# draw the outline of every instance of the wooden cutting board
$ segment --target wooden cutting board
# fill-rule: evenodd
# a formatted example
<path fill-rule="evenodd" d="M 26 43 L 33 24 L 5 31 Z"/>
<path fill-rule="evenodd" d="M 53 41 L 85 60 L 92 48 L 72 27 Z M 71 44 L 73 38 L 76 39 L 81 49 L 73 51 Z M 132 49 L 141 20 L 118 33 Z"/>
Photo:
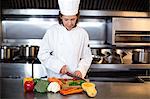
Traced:
<path fill-rule="evenodd" d="M 62 89 L 73 87 L 76 88 L 76 87 L 81 88 L 81 85 L 72 85 L 70 84 L 74 82 L 79 84 L 81 81 L 82 81 L 84 80 L 79 80 L 69 79 L 59 79 L 63 82 Z"/>

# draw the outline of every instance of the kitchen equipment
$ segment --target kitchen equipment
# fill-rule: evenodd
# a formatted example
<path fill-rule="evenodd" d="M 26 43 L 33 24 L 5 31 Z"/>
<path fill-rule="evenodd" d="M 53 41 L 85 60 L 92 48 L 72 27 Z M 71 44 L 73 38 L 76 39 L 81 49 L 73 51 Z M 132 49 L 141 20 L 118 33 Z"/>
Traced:
<path fill-rule="evenodd" d="M 129 15 L 130 14 L 132 14 L 130 13 L 134 11 L 141 12 L 148 12 L 149 10 L 149 0 L 124 0 L 126 1 L 118 0 L 80 0 L 81 4 L 80 6 L 82 10 L 88 10 L 86 9 L 90 10 L 111 11 L 126 11 L 122 14 L 124 15 L 129 14 L 125 12 L 127 11 L 130 11 Z M 39 9 L 37 8 L 44 9 L 58 9 L 58 1 L 56 0 L 28 0 L 30 1 L 26 0 L 18 0 L 10 1 L 12 0 L 8 0 L 1 2 L 1 8 L 3 9 L 7 9 L 11 8 L 16 9 L 24 9 L 22 10 L 32 8 L 32 10 L 35 9 Z M 37 12 L 36 10 L 36 13 L 32 13 L 35 11 L 31 11 L 31 13 L 36 14 Z M 106 13 L 102 12 L 104 13 L 100 13 L 100 15 Z M 117 13 L 115 13 L 119 15 L 121 14 Z M 27 13 L 30 13 L 28 12 L 24 11 Z M 89 13 L 87 14 L 91 14 L 93 13 Z M 9 5 L 9 6 L 7 5 L 8 3 Z M 140 15 L 138 14 L 137 14 L 138 16 Z M 48 11 L 47 13 L 49 13 Z M 112 14 L 114 14 L 113 12 Z"/>
<path fill-rule="evenodd" d="M 111 49 L 101 49 L 101 53 L 105 55 L 106 56 L 111 54 Z"/>
<path fill-rule="evenodd" d="M 97 63 L 95 64 L 99 63 L 98 64 L 102 62 L 102 55 L 100 51 L 100 49 L 96 48 L 92 48 L 91 50 L 93 59 L 92 62 L 93 63 Z"/>
<path fill-rule="evenodd" d="M 128 49 L 124 50 L 124 51 L 126 55 L 124 56 L 123 56 L 122 60 L 123 58 L 123 63 L 126 64 L 132 64 L 132 49 Z"/>
<path fill-rule="evenodd" d="M 7 47 L 6 52 L 6 59 L 9 60 L 10 60 L 11 56 L 11 48 Z"/>
<path fill-rule="evenodd" d="M 101 49 L 101 53 L 102 59 L 101 63 L 104 64 L 110 63 L 110 61 L 108 57 L 110 56 L 112 52 L 111 53 L 111 49 Z"/>
<path fill-rule="evenodd" d="M 91 51 L 93 56 L 100 55 L 100 49 L 96 48 L 92 48 Z"/>
<path fill-rule="evenodd" d="M 0 50 L 1 58 L 0 56 L 1 61 L 5 62 L 4 61 L 10 62 L 14 56 L 14 52 L 12 47 L 10 46 L 1 46 L 1 52 Z"/>
<path fill-rule="evenodd" d="M 111 64 L 121 64 L 122 63 L 121 58 L 121 56 L 117 53 L 116 48 L 112 48 L 112 53 L 108 58 Z"/>
<path fill-rule="evenodd" d="M 148 18 L 113 18 L 112 21 L 112 31 L 109 32 L 108 36 L 109 36 L 111 35 L 112 33 L 111 39 L 110 37 L 107 37 L 110 38 L 107 41 L 112 44 L 118 46 L 150 46 L 150 27 L 149 29 L 150 23 L 150 19 Z"/>
<path fill-rule="evenodd" d="M 127 55 L 125 51 L 122 49 L 116 49 L 116 53 L 120 56 L 121 62 L 123 65 L 124 63 L 123 57 Z"/>
<path fill-rule="evenodd" d="M 133 53 L 132 58 L 132 62 L 135 63 L 150 63 L 150 59 L 149 61 L 150 57 L 150 50 L 148 49 L 134 49 L 132 53 Z"/>
<path fill-rule="evenodd" d="M 30 57 L 29 56 L 29 46 L 27 45 L 21 45 L 20 48 L 20 56 L 24 58 Z"/>
<path fill-rule="evenodd" d="M 38 53 L 39 47 L 37 46 L 30 46 L 29 49 L 29 57 L 34 58 L 36 58 Z"/>
<path fill-rule="evenodd" d="M 0 56 L 1 62 L 4 58 L 4 48 L 5 47 L 1 46 L 1 52 L 0 50 L 1 58 Z"/>

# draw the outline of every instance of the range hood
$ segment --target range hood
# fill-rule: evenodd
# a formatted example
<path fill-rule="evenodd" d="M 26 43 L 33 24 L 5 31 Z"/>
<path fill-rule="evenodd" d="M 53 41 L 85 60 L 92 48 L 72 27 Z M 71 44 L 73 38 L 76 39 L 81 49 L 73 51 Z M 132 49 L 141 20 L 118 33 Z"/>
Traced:
<path fill-rule="evenodd" d="M 80 5 L 80 10 L 98 10 L 115 11 L 132 11 L 145 12 L 149 12 L 150 8 L 150 0 L 81 0 Z M 2 8 L 3 9 L 58 9 L 58 0 L 1 0 Z"/>

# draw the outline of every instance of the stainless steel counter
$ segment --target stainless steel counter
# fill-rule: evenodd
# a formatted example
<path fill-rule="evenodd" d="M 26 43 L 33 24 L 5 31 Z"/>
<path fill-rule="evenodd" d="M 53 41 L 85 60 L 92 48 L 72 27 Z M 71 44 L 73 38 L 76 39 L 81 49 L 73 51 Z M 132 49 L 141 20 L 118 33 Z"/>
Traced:
<path fill-rule="evenodd" d="M 46 72 L 44 70 L 43 66 L 40 64 L 33 64 L 33 65 L 30 63 L 1 63 L 0 66 L 2 73 L 1 71 L 1 75 L 0 77 L 15 78 L 16 78 L 31 77 L 32 75 L 36 78 L 38 78 L 46 76 Z"/>
<path fill-rule="evenodd" d="M 122 82 L 143 82 L 139 76 L 144 76 L 149 79 L 150 77 L 150 64 L 92 64 L 88 72 L 88 78 L 93 81 L 108 81 L 115 82 L 113 81 Z"/>
<path fill-rule="evenodd" d="M 150 64 L 92 64 L 90 68 L 96 70 L 100 69 L 103 70 L 123 70 L 136 69 L 150 69 Z"/>
<path fill-rule="evenodd" d="M 11 78 L 11 77 L 16 78 L 31 77 L 32 75 L 33 74 L 35 78 L 45 77 L 46 75 L 46 73 L 42 65 L 40 64 L 33 64 L 34 68 L 32 68 L 32 64 L 30 63 L 1 63 L 0 66 L 1 70 L 1 74 L 0 77 L 4 77 Z M 130 71 L 130 69 L 137 69 L 142 70 L 143 68 L 144 72 L 143 75 L 149 76 L 150 74 L 150 64 L 92 64 L 89 70 L 89 74 L 90 72 L 94 73 L 92 72 L 96 73 L 94 72 L 101 74 L 96 76 L 102 76 L 102 73 L 105 74 L 109 73 L 109 75 L 113 72 L 114 74 L 114 71 L 117 72 L 122 72 L 119 74 L 117 73 L 117 75 L 119 75 L 125 74 L 125 75 L 127 74 L 123 72 L 126 71 L 124 72 L 129 71 L 131 72 L 129 73 L 134 73 L 135 75 L 135 73 L 139 76 L 137 72 L 135 71 Z"/>
<path fill-rule="evenodd" d="M 150 99 L 150 92 L 149 94 L 150 87 L 150 83 L 121 83 L 103 82 L 93 82 L 96 84 L 96 88 L 98 91 L 98 93 L 96 97 L 92 99 Z M 24 93 L 23 89 L 22 80 L 20 79 L 8 79 L 2 78 L 4 79 L 0 79 L 1 83 L 1 99 L 78 99 L 86 99 L 90 98 L 84 93 L 71 95 L 65 96 L 60 95 L 62 94 L 56 93 L 46 93 L 42 94 L 38 93 Z"/>

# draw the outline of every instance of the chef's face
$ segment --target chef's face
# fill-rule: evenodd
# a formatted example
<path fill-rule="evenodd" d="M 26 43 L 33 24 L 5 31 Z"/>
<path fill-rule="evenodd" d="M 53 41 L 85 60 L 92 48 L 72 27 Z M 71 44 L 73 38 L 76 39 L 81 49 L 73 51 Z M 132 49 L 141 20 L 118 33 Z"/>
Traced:
<path fill-rule="evenodd" d="M 61 18 L 62 21 L 65 28 L 69 31 L 76 26 L 76 22 L 78 17 L 76 15 L 70 16 L 64 16 L 64 14 Z"/>

